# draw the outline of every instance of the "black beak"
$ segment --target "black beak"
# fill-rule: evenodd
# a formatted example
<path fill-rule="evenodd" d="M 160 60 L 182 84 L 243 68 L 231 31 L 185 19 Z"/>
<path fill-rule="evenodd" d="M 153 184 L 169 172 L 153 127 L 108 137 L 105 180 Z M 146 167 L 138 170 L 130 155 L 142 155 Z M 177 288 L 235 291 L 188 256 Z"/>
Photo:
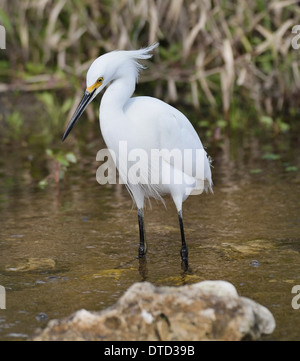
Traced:
<path fill-rule="evenodd" d="M 62 138 L 62 142 L 66 139 L 68 135 L 71 131 L 73 127 L 83 113 L 86 108 L 88 105 L 93 99 L 94 94 L 96 90 L 95 88 L 90 94 L 88 91 L 85 91 L 85 92 L 75 112 L 70 121 L 64 134 Z"/>

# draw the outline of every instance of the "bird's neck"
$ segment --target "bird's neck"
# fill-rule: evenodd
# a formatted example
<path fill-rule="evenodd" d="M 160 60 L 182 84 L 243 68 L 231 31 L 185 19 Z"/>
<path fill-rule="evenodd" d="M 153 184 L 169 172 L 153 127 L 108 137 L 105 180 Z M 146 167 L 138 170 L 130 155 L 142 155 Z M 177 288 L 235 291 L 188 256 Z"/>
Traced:
<path fill-rule="evenodd" d="M 115 79 L 108 87 L 103 96 L 101 102 L 100 111 L 100 115 L 104 116 L 109 114 L 111 116 L 117 113 L 123 113 L 124 106 L 129 99 L 132 95 L 135 89 L 135 79 L 129 77 L 123 77 Z"/>

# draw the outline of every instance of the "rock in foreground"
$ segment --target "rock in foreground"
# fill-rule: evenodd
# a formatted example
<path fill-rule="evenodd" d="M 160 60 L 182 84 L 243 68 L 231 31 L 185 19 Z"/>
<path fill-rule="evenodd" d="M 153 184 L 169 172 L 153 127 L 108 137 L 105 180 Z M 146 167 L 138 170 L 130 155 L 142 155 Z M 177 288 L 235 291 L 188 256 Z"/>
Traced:
<path fill-rule="evenodd" d="M 177 287 L 156 287 L 147 282 L 137 283 L 130 287 L 115 305 L 99 313 L 93 313 L 82 309 L 66 319 L 50 321 L 47 327 L 36 336 L 33 340 L 104 340 L 108 341 L 129 340 L 169 341 L 228 340 L 240 340 L 245 339 L 256 340 L 263 334 L 271 334 L 275 327 L 275 322 L 271 313 L 264 307 L 247 298 L 240 297 L 232 284 L 222 281 L 205 281 L 196 284 Z"/>

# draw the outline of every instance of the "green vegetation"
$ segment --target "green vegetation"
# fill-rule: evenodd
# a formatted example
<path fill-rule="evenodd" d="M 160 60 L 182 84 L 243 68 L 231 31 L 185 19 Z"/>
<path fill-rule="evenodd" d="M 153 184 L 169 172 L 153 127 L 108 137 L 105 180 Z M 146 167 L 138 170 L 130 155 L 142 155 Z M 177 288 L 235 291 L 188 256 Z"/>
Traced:
<path fill-rule="evenodd" d="M 1 144 L 11 146 L 18 152 L 21 146 L 29 151 L 28 159 L 24 156 L 24 164 L 31 167 L 31 174 L 41 188 L 46 187 L 50 178 L 58 185 L 82 150 L 81 146 L 96 147 L 94 140 L 99 128 L 91 126 L 80 132 L 80 123 L 72 134 L 76 142 L 69 141 L 62 149 L 60 142 L 65 126 L 81 97 L 85 86 L 85 74 L 92 60 L 102 54 L 115 49 L 136 49 L 158 41 L 160 45 L 151 62 L 146 62 L 147 71 L 143 72 L 136 93 L 156 96 L 179 107 L 199 129 L 206 143 L 223 147 L 222 141 L 229 135 L 233 145 L 242 133 L 250 134 L 259 140 L 266 139 L 266 146 L 274 139 L 292 139 L 295 145 L 299 131 L 300 50 L 292 49 L 293 25 L 300 24 L 300 8 L 297 0 L 274 0 L 270 1 L 254 0 L 109 0 L 93 1 L 89 0 L 21 1 L 16 6 L 15 1 L 0 0 L 0 24 L 6 27 L 6 50 L 0 50 L 0 124 Z M 260 148 L 259 157 L 266 165 L 281 164 L 287 175 L 299 174 L 299 165 L 282 156 L 282 152 L 294 148 L 287 143 L 278 147 Z M 98 101 L 89 106 L 85 115 L 92 121 L 97 120 Z M 248 169 L 252 176 L 257 177 L 265 171 L 262 166 L 251 164 Z"/>
<path fill-rule="evenodd" d="M 77 163 L 77 159 L 74 153 L 70 152 L 64 153 L 61 151 L 55 151 L 51 149 L 46 149 L 46 154 L 51 161 L 53 161 L 54 165 L 52 168 L 52 172 L 45 178 L 43 180 L 39 181 L 38 186 L 41 190 L 47 187 L 50 179 L 54 180 L 57 185 L 59 185 L 59 182 L 63 180 L 65 176 L 65 174 L 71 163 Z"/>
<path fill-rule="evenodd" d="M 1 0 L 0 22 L 7 28 L 7 50 L 1 53 L 0 72 L 0 91 L 20 89 L 24 91 L 45 90 L 67 88 L 78 89 L 82 88 L 85 73 L 91 60 L 103 53 L 116 49 L 130 49 L 145 46 L 158 40 L 162 44 L 154 59 L 155 64 L 142 77 L 142 82 L 152 80 L 151 88 L 147 83 L 147 91 L 168 101 L 184 103 L 198 109 L 201 117 L 214 115 L 213 120 L 222 117 L 221 128 L 226 121 L 234 128 L 242 128 L 247 125 L 239 120 L 248 117 L 257 118 L 276 132 L 288 131 L 290 122 L 283 119 L 285 115 L 296 116 L 299 105 L 300 74 L 299 63 L 299 52 L 291 47 L 293 25 L 300 24 L 300 10 L 297 0 L 275 0 L 271 1 L 253 0 L 230 1 L 216 0 L 174 0 L 154 1 L 140 0 L 85 1 L 70 0 L 20 1 L 16 7 L 9 0 Z M 39 98 L 50 107 L 49 99 Z M 215 127 L 216 123 L 210 121 L 209 125 Z"/>
<path fill-rule="evenodd" d="M 13 112 L 6 117 L 7 129 L 7 133 L 9 138 L 15 141 L 19 140 L 21 136 L 23 123 L 23 118 L 22 114 L 19 111 L 15 110 Z"/>

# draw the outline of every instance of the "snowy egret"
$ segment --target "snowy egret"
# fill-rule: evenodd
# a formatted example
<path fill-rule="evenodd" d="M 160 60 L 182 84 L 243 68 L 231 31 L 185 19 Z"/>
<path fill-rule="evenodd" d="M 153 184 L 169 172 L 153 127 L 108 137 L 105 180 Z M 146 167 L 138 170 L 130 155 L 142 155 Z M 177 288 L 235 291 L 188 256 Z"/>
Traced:
<path fill-rule="evenodd" d="M 86 81 L 87 87 L 82 99 L 68 125 L 63 137 L 63 142 L 87 106 L 101 90 L 108 86 L 102 98 L 100 106 L 100 127 L 105 142 L 110 152 L 117 154 L 121 142 L 126 142 L 129 150 L 139 149 L 148 156 L 144 163 L 152 157 L 150 165 L 141 163 L 143 156 L 139 159 L 141 167 L 138 172 L 130 170 L 130 161 L 123 155 L 116 155 L 114 161 L 122 180 L 126 185 L 137 206 L 140 242 L 138 255 L 141 259 L 146 253 L 147 249 L 144 228 L 144 202 L 145 198 L 153 197 L 162 200 L 163 195 L 170 194 L 176 206 L 179 220 L 182 245 L 180 253 L 183 266 L 188 268 L 188 250 L 185 238 L 182 211 L 182 204 L 190 194 L 201 194 L 203 190 L 207 191 L 212 190 L 212 185 L 210 161 L 196 132 L 187 118 L 177 109 L 158 99 L 146 96 L 132 97 L 138 79 L 139 71 L 144 68 L 138 61 L 142 59 L 148 59 L 152 57 L 151 52 L 159 45 L 156 43 L 148 47 L 139 50 L 123 51 L 113 51 L 99 57 L 93 62 L 88 71 Z M 201 163 L 200 172 L 196 169 Z M 203 156 L 197 158 L 196 153 Z M 176 155 L 180 154 L 175 162 Z M 161 151 L 166 149 L 169 153 Z"/>

